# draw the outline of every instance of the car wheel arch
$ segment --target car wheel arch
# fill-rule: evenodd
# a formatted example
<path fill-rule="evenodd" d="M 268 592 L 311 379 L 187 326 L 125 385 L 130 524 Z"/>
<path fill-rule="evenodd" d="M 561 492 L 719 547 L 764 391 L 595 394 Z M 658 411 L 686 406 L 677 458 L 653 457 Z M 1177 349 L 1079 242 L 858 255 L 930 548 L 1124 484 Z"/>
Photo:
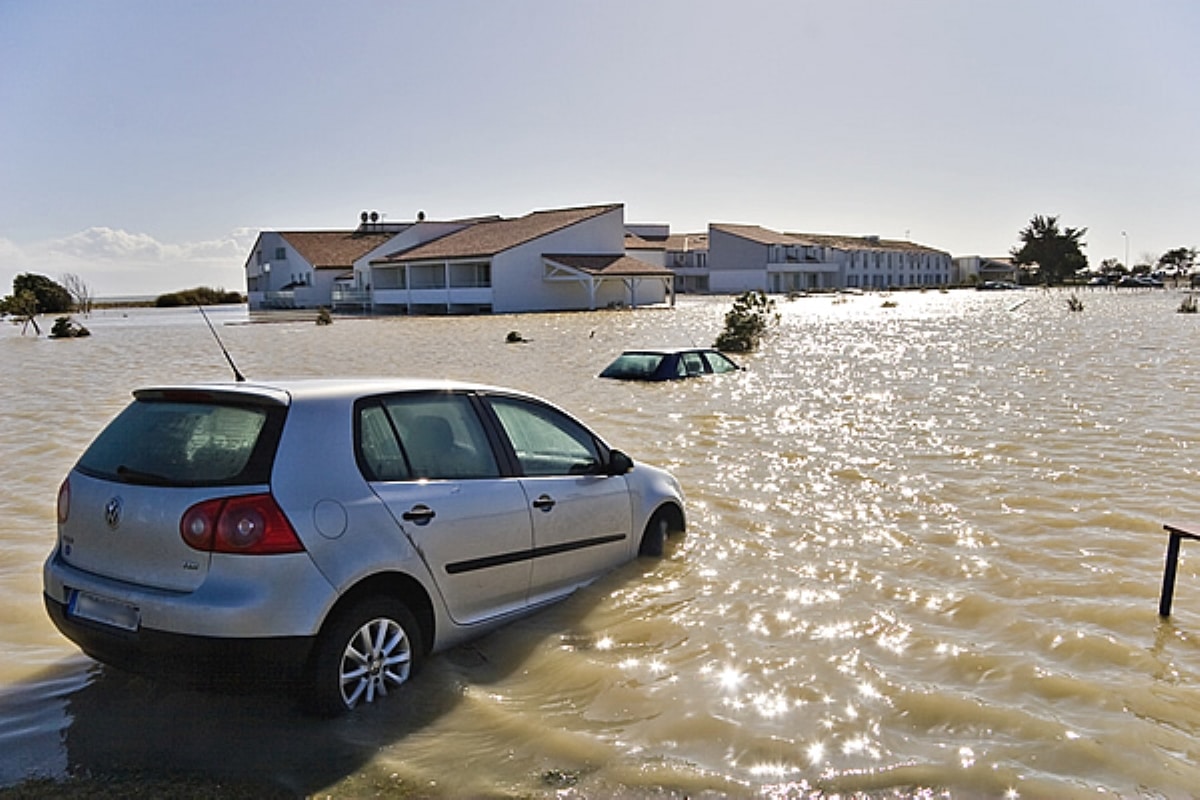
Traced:
<path fill-rule="evenodd" d="M 666 538 L 673 533 L 680 533 L 686 531 L 686 522 L 682 508 L 676 504 L 668 502 L 658 507 L 649 517 L 641 538 L 639 546 L 639 555 L 656 556 L 661 556 Z"/>
<path fill-rule="evenodd" d="M 392 598 L 402 602 L 414 617 L 420 630 L 423 655 L 431 652 L 436 632 L 435 615 L 431 598 L 425 589 L 417 580 L 404 573 L 376 573 L 361 580 L 342 594 L 327 614 L 322 625 L 323 630 L 343 613 L 370 598 L 382 596 Z"/>

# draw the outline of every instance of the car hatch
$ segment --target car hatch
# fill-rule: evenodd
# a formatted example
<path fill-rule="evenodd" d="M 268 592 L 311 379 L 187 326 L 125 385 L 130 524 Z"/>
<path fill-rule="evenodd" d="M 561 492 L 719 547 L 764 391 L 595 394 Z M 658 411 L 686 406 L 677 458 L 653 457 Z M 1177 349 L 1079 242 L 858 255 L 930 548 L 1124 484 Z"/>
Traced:
<path fill-rule="evenodd" d="M 59 528 L 61 557 L 69 564 L 84 571 L 121 581 L 173 591 L 192 591 L 204 581 L 210 562 L 210 554 L 191 548 L 180 534 L 180 520 L 191 505 L 212 496 L 211 491 L 124 484 L 93 478 L 74 470 L 68 480 L 69 512 Z"/>
<path fill-rule="evenodd" d="M 226 391 L 139 391 L 137 398 L 100 433 L 83 454 L 60 492 L 58 514 L 62 558 L 79 569 L 137 584 L 179 591 L 194 590 L 204 579 L 209 563 L 207 554 L 184 541 L 180 526 L 187 509 L 204 500 L 266 491 L 287 407 L 273 400 Z"/>

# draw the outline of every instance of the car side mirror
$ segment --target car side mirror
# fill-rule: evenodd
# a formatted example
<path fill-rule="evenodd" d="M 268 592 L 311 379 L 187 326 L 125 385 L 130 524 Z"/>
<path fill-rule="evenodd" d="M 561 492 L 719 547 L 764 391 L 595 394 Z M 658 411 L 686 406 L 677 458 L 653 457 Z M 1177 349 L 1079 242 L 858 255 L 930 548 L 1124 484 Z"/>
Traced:
<path fill-rule="evenodd" d="M 607 474 L 611 476 L 623 475 L 629 473 L 634 467 L 634 462 L 630 457 L 620 450 L 612 450 L 609 455 Z"/>

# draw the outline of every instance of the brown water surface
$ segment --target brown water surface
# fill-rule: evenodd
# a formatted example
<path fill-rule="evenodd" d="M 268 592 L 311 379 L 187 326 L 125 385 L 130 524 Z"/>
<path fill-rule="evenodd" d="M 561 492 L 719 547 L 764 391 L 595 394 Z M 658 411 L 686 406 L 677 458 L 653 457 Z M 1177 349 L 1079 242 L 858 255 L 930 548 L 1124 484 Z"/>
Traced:
<path fill-rule="evenodd" d="M 578 414 L 631 456 L 673 469 L 688 494 L 690 532 L 662 561 L 638 560 L 566 602 L 434 659 L 396 701 L 332 722 L 307 719 L 285 697 L 202 693 L 133 678 L 92 663 L 55 632 L 42 609 L 40 565 L 53 543 L 56 487 L 82 449 L 140 383 L 228 378 L 224 360 L 195 310 L 108 310 L 86 319 L 92 338 L 55 342 L 0 328 L 0 639 L 0 787 L 34 776 L 197 773 L 219 779 L 258 779 L 298 794 L 353 796 L 404 791 L 447 796 L 774 796 L 947 793 L 960 797 L 1190 796 L 1200 788 L 1200 545 L 1185 545 L 1173 618 L 1157 619 L 1166 520 L 1200 520 L 1198 315 L 1175 314 L 1181 295 L 1172 291 L 1083 293 L 1084 312 L 1068 313 L 1065 293 L 1029 291 L 906 294 L 814 297 L 780 302 L 783 322 L 742 374 L 669 385 L 610 383 L 593 377 L 619 350 L 636 345 L 713 342 L 729 298 L 684 298 L 676 309 L 503 317 L 383 319 L 248 324 L 244 307 L 211 312 L 222 338 L 246 375 L 413 375 L 461 378 L 529 389 Z M 511 329 L 529 342 L 506 344 Z"/>

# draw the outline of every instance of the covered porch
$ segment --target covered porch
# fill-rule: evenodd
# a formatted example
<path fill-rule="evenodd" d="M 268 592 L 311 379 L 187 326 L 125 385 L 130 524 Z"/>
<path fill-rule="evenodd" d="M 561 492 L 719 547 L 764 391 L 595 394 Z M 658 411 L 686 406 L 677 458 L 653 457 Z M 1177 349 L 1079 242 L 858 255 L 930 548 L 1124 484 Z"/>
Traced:
<path fill-rule="evenodd" d="M 629 307 L 634 308 L 640 303 L 658 303 L 659 292 L 654 292 L 654 299 L 639 296 L 638 292 L 643 283 L 650 282 L 656 287 L 661 287 L 661 296 L 673 307 L 675 303 L 674 271 L 623 255 L 543 255 L 544 280 L 548 282 L 574 282 L 580 284 L 587 293 L 589 310 L 597 309 L 597 297 L 601 287 L 618 283 L 622 284 Z"/>

